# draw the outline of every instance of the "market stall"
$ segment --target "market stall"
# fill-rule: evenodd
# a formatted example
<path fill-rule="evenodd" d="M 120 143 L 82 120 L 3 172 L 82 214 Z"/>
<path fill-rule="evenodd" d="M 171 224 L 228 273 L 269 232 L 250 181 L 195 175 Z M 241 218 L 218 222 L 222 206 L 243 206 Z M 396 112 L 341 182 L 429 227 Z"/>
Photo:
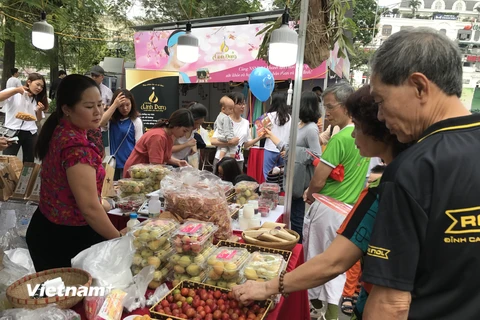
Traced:
<path fill-rule="evenodd" d="M 53 302 L 41 294 L 37 298 L 26 297 L 25 281 L 34 284 L 43 284 L 49 281 L 59 281 L 68 286 L 70 270 L 75 274 L 74 278 L 91 277 L 88 286 L 111 285 L 115 290 L 101 300 L 89 296 L 78 302 L 67 301 L 61 305 L 76 312 L 84 319 L 92 319 L 92 306 L 109 305 L 120 296 L 132 294 L 131 287 L 136 285 L 137 275 L 151 272 L 151 281 L 145 284 L 149 290 L 135 290 L 135 299 L 139 300 L 139 294 L 145 298 L 141 304 L 127 307 L 117 306 L 115 312 L 123 313 L 122 318 L 131 315 L 150 315 L 154 318 L 163 319 L 151 312 L 158 309 L 158 297 L 153 306 L 145 304 L 162 284 L 170 288 L 185 285 L 187 280 L 228 291 L 234 285 L 243 283 L 247 279 L 256 279 L 257 275 L 251 275 L 253 269 L 247 271 L 250 261 L 254 261 L 254 253 L 280 257 L 281 261 L 276 269 L 267 273 L 267 279 L 277 276 L 283 270 L 293 270 L 304 262 L 303 245 L 296 244 L 297 238 L 289 242 L 270 233 L 266 226 L 270 224 L 284 232 L 282 222 L 284 209 L 281 204 L 280 185 L 243 181 L 234 186 L 221 180 L 209 172 L 191 168 L 174 169 L 165 165 L 133 165 L 129 170 L 131 178 L 119 180 L 115 188 L 113 198 L 116 208 L 109 212 L 109 216 L 115 227 L 128 233 L 124 238 L 102 242 L 83 251 L 72 260 L 73 269 L 45 272 L 21 278 L 10 285 L 7 290 L 7 299 L 19 309 L 28 304 L 37 304 L 48 307 Z M 303 319 L 308 319 L 309 313 L 308 295 L 306 291 L 301 291 L 284 298 L 279 295 L 264 308 L 265 319 L 286 319 L 301 315 Z M 231 251 L 234 255 L 245 252 L 235 260 L 237 278 L 233 279 L 226 259 L 222 276 L 218 274 L 218 264 L 210 260 L 222 261 L 227 256 L 220 250 L 229 246 L 240 246 Z M 244 234 L 243 230 L 262 227 L 266 236 L 253 239 Z M 163 206 L 152 212 L 151 201 L 161 197 Z M 126 226 L 133 211 L 141 223 Z M 262 242 L 262 246 L 257 245 L 250 240 Z M 2 208 L 9 208 L 8 201 Z M 279 249 L 284 247 L 288 244 L 288 250 Z"/>
<path fill-rule="evenodd" d="M 264 320 L 280 320 L 303 319 L 309 319 L 310 317 L 308 295 L 307 291 L 294 292 L 287 298 L 281 298 L 279 302 L 273 310 L 268 315 Z M 292 270 L 304 263 L 304 254 L 302 245 L 298 244 L 292 251 L 291 257 L 287 267 L 287 272 Z M 149 307 L 144 307 L 131 312 L 124 312 L 122 318 L 132 315 L 144 315 L 149 314 Z M 87 320 L 84 308 L 83 303 L 79 303 L 71 309 L 75 311 L 80 315 L 82 320 Z M 148 290 L 146 296 L 153 294 L 154 290 Z"/>

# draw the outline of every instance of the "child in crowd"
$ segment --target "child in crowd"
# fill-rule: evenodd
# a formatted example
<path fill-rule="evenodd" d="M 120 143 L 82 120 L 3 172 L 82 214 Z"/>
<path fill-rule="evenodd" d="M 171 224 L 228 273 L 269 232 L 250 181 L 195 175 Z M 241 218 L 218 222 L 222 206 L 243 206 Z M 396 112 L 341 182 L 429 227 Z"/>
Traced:
<path fill-rule="evenodd" d="M 221 111 L 218 116 L 214 124 L 214 129 L 218 134 L 218 139 L 222 142 L 227 142 L 233 138 L 234 138 L 233 123 L 230 116 L 233 112 L 234 105 L 234 101 L 230 98 L 224 95 L 220 100 L 220 107 Z M 220 150 L 219 161 L 228 153 L 229 157 L 235 158 L 235 154 L 237 150 L 237 146 L 233 146 L 229 147 L 222 147 Z"/>

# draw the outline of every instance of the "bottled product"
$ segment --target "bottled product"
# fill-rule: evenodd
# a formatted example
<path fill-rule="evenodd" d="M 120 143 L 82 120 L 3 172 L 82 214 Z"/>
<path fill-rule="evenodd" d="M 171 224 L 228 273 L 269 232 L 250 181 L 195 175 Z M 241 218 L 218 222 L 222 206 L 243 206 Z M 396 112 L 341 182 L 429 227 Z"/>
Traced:
<path fill-rule="evenodd" d="M 159 195 L 157 194 L 153 194 L 150 198 L 148 205 L 149 217 L 149 218 L 153 218 L 158 216 L 160 214 L 161 208 L 161 202 L 159 199 Z"/>
<path fill-rule="evenodd" d="M 131 231 L 134 226 L 140 223 L 138 219 L 137 221 L 137 214 L 135 213 L 131 213 L 130 215 L 130 219 L 127 223 L 127 230 L 128 232 Z"/>

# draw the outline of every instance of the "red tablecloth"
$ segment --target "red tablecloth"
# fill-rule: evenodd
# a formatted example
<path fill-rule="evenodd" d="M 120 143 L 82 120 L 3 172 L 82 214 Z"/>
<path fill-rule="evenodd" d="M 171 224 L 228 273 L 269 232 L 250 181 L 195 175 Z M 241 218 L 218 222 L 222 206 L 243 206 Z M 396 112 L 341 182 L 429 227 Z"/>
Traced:
<path fill-rule="evenodd" d="M 247 175 L 254 178 L 260 184 L 266 181 L 263 174 L 264 148 L 252 147 L 249 151 L 248 163 L 247 168 Z"/>

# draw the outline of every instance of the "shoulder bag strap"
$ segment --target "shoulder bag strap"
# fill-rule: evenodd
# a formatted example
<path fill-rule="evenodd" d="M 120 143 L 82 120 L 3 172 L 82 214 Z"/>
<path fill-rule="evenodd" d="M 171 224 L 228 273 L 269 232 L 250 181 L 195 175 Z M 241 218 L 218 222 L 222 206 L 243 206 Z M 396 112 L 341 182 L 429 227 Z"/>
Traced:
<path fill-rule="evenodd" d="M 117 153 L 123 144 L 127 137 L 129 133 L 133 123 L 134 122 L 130 119 L 131 122 L 128 129 L 126 134 L 125 135 L 123 139 L 117 148 L 115 152 L 112 156 L 115 157 Z"/>

